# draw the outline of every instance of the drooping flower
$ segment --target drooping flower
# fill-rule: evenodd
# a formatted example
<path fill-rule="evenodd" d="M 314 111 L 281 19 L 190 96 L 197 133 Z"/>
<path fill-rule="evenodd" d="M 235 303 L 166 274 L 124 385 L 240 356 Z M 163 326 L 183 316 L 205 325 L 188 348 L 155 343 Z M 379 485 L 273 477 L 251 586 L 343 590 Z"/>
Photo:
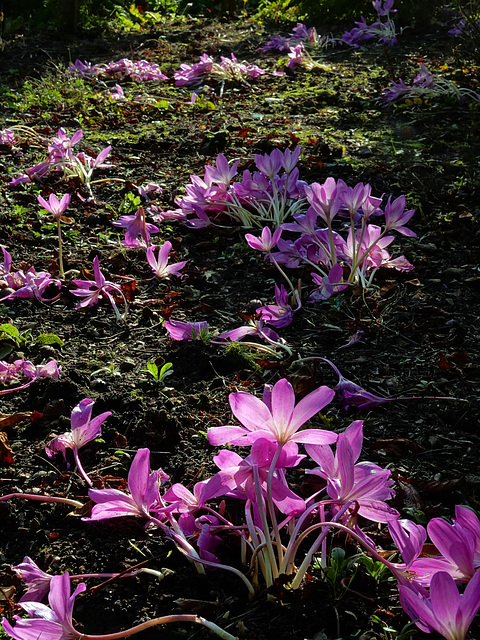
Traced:
<path fill-rule="evenodd" d="M 164 326 L 171 338 L 178 341 L 204 340 L 208 338 L 210 333 L 207 321 L 193 322 L 191 323 L 179 321 L 171 319 L 170 321 L 165 321 Z"/>
<path fill-rule="evenodd" d="M 147 250 L 147 260 L 156 277 L 161 278 L 167 278 L 171 276 L 184 277 L 184 275 L 179 272 L 185 266 L 187 261 L 182 261 L 168 265 L 168 257 L 172 247 L 172 245 L 169 241 L 165 241 L 162 245 L 158 247 L 158 251 L 157 258 L 155 258 L 155 251 L 156 247 L 150 246 Z"/>
<path fill-rule="evenodd" d="M 165 483 L 169 477 L 160 469 L 150 472 L 150 452 L 148 448 L 143 448 L 138 450 L 132 462 L 128 476 L 128 486 L 130 495 L 116 489 L 89 489 L 89 496 L 95 503 L 90 517 L 84 520 L 100 520 L 128 516 L 145 518 L 149 521 L 151 517 L 157 515 L 163 506 L 160 500 L 159 485 Z"/>
<path fill-rule="evenodd" d="M 123 298 L 126 304 L 125 298 L 123 293 L 121 287 L 111 282 L 106 280 L 99 267 L 98 255 L 93 259 L 94 275 L 94 280 L 72 280 L 73 284 L 78 288 L 71 291 L 74 296 L 85 298 L 76 305 L 75 309 L 78 309 L 92 306 L 98 303 L 101 298 L 106 297 L 111 304 L 116 314 L 118 320 L 121 316 L 116 305 L 115 298 L 109 291 L 115 292 L 118 296 Z"/>
<path fill-rule="evenodd" d="M 266 323 L 278 328 L 284 327 L 291 324 L 293 317 L 293 310 L 290 304 L 288 294 L 282 283 L 279 288 L 275 283 L 275 298 L 276 304 L 262 306 L 256 309 L 256 313 L 261 315 L 261 319 Z"/>
<path fill-rule="evenodd" d="M 14 616 L 15 626 L 11 625 L 6 618 L 2 618 L 2 626 L 5 632 L 15 640 L 37 640 L 41 638 L 48 640 L 71 640 L 75 638 L 79 638 L 83 635 L 73 627 L 73 609 L 76 596 L 86 590 L 86 583 L 80 583 L 71 595 L 70 578 L 68 572 L 61 575 L 52 576 L 48 598 L 49 606 L 39 602 L 20 602 L 19 605 L 29 617 Z"/>
<path fill-rule="evenodd" d="M 49 457 L 53 457 L 55 454 L 60 453 L 66 458 L 66 450 L 69 449 L 76 451 L 88 443 L 101 435 L 101 426 L 105 419 L 113 414 L 109 411 L 103 413 L 92 419 L 91 417 L 94 401 L 87 398 L 82 400 L 75 406 L 71 413 L 71 431 L 65 433 L 52 439 L 46 447 L 46 452 Z"/>
<path fill-rule="evenodd" d="M 40 602 L 49 591 L 52 575 L 48 574 L 40 569 L 36 563 L 29 557 L 25 556 L 22 563 L 12 567 L 13 570 L 18 577 L 26 583 L 27 587 L 27 591 L 21 598 L 19 602 Z"/>

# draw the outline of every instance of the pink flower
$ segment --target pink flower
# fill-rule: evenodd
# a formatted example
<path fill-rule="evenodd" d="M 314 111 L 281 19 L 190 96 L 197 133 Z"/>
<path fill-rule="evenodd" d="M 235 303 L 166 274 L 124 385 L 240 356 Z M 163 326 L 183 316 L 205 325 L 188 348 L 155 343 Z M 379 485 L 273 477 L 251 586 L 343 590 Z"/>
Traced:
<path fill-rule="evenodd" d="M 55 219 L 58 221 L 68 206 L 70 202 L 71 198 L 70 194 L 64 194 L 60 201 L 54 193 L 50 194 L 48 202 L 41 196 L 38 196 L 37 199 L 41 206 L 45 209 L 50 213 L 54 215 Z"/>
<path fill-rule="evenodd" d="M 276 229 L 272 235 L 271 231 L 268 227 L 264 227 L 261 234 L 261 238 L 258 238 L 249 233 L 245 234 L 245 238 L 249 246 L 253 249 L 268 253 L 276 246 L 281 236 L 282 232 L 282 228 Z"/>
<path fill-rule="evenodd" d="M 435 630 L 447 640 L 464 640 L 468 630 L 480 606 L 480 571 L 477 571 L 468 584 L 464 592 L 460 594 L 453 578 L 447 572 L 441 571 L 433 575 L 429 594 L 421 588 L 415 588 L 415 582 L 410 586 L 403 584 L 399 585 L 400 600 L 403 608 L 420 629 L 428 634 Z"/>
<path fill-rule="evenodd" d="M 281 379 L 271 388 L 266 386 L 262 400 L 253 395 L 246 392 L 231 393 L 229 399 L 231 410 L 242 426 L 227 426 L 211 428 L 208 432 L 208 441 L 214 446 L 228 443 L 234 445 L 247 445 L 252 444 L 261 437 L 284 446 L 287 442 L 329 444 L 336 442 L 338 436 L 332 432 L 319 429 L 308 429 L 299 431 L 300 427 L 322 409 L 333 399 L 334 391 L 327 387 L 323 386 L 310 393 L 295 406 L 295 395 L 292 385 L 285 379 Z"/>
<path fill-rule="evenodd" d="M 71 595 L 70 577 L 67 572 L 61 575 L 52 576 L 48 598 L 49 606 L 39 602 L 22 602 L 18 605 L 27 613 L 28 617 L 14 616 L 15 626 L 11 625 L 6 618 L 2 618 L 2 625 L 5 632 L 15 640 L 37 640 L 41 638 L 48 640 L 69 640 L 75 638 L 79 638 L 83 635 L 73 627 L 73 609 L 76 596 L 86 590 L 86 586 L 83 582 L 79 584 Z"/>
<path fill-rule="evenodd" d="M 168 265 L 168 258 L 172 245 L 169 241 L 165 241 L 164 244 L 158 247 L 158 251 L 157 258 L 155 258 L 155 251 L 156 247 L 150 246 L 147 250 L 147 260 L 156 277 L 161 278 L 167 278 L 171 276 L 184 277 L 184 274 L 178 272 L 185 266 L 187 261 L 182 261 Z"/>

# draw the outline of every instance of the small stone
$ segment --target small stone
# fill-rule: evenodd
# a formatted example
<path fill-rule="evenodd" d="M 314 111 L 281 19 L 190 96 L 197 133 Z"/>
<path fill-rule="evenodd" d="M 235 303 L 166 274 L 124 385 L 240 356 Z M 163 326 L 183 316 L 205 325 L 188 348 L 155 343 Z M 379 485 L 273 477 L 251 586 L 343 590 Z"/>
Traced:
<path fill-rule="evenodd" d="M 136 364 L 134 360 L 131 358 L 127 357 L 120 363 L 119 368 L 120 372 L 124 373 L 125 372 L 129 372 L 133 370 L 135 368 Z"/>

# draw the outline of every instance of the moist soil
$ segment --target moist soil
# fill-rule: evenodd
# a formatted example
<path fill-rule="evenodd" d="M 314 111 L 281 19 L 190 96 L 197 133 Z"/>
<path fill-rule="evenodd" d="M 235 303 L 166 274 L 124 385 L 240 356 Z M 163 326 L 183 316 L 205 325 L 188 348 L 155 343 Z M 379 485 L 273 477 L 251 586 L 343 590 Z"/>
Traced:
<path fill-rule="evenodd" d="M 130 463 L 138 447 L 151 449 L 151 468 L 161 468 L 176 482 L 189 486 L 213 473 L 215 451 L 204 435 L 210 427 L 232 423 L 227 395 L 241 389 L 261 396 L 263 385 L 287 377 L 300 397 L 321 385 L 336 386 L 334 370 L 315 356 L 331 359 L 345 376 L 373 393 L 386 397 L 416 396 L 420 399 L 346 411 L 333 403 L 312 423 L 342 432 L 353 419 L 364 419 L 364 458 L 391 469 L 397 494 L 391 504 L 405 516 L 424 523 L 434 516 L 452 517 L 455 503 L 480 509 L 478 388 L 479 376 L 479 106 L 443 100 L 386 107 L 376 100 L 392 76 L 410 83 L 420 62 L 461 86 L 479 89 L 476 50 L 452 44 L 443 27 L 405 31 L 387 57 L 379 47 L 324 49 L 320 60 L 328 69 L 301 70 L 279 77 L 268 73 L 247 84 L 216 84 L 203 105 L 191 105 L 191 88 L 176 88 L 171 80 L 161 83 L 121 82 L 130 99 L 117 103 L 105 97 L 116 81 L 72 89 L 61 71 L 76 57 L 96 64 L 126 57 L 157 62 L 166 74 L 204 54 L 230 55 L 273 70 L 275 56 L 258 50 L 280 27 L 266 28 L 253 21 L 191 20 L 173 21 L 141 33 L 100 36 L 92 32 L 72 39 L 49 35 L 11 38 L 1 54 L 0 129 L 21 124 L 50 139 L 63 126 L 70 135 L 81 127 L 85 134 L 77 149 L 94 154 L 111 143 L 111 168 L 97 172 L 93 201 L 80 183 L 51 174 L 40 183 L 12 188 L 6 182 L 45 156 L 33 137 L 18 134 L 19 150 L 1 147 L 0 242 L 11 253 L 15 269 L 34 267 L 58 276 L 56 229 L 41 214 L 36 195 L 70 192 L 72 199 L 63 228 L 67 278 L 59 298 L 49 303 L 17 299 L 0 302 L 0 324 L 13 324 L 21 335 L 18 343 L 3 335 L 4 359 L 25 358 L 39 364 L 55 358 L 62 368 L 59 380 L 41 379 L 25 390 L 0 396 L 2 415 L 25 414 L 17 424 L 3 427 L 0 475 L 0 493 L 29 492 L 72 497 L 88 505 L 88 492 L 71 459 L 47 458 L 44 445 L 53 437 L 68 430 L 71 409 L 84 397 L 95 400 L 94 415 L 111 410 L 100 439 L 81 449 L 82 462 L 97 487 L 124 488 Z M 143 249 L 124 249 L 113 223 L 122 205 L 137 195 L 136 185 L 157 182 L 164 190 L 153 202 L 169 210 L 192 174 L 200 175 L 221 151 L 230 161 L 240 159 L 239 170 L 252 169 L 254 154 L 301 145 L 300 177 L 310 183 L 342 178 L 350 185 L 370 183 L 373 195 L 405 196 L 416 212 L 409 225 L 419 238 L 397 238 L 395 255 L 404 254 L 415 268 L 412 272 L 379 271 L 370 290 L 350 289 L 323 303 L 308 304 L 309 270 L 288 272 L 301 285 L 304 303 L 291 325 L 278 331 L 292 351 L 292 357 L 255 359 L 217 345 L 172 341 L 163 326 L 164 320 L 205 321 L 218 332 L 242 325 L 261 303 L 273 302 L 273 284 L 281 281 L 276 270 L 244 243 L 245 230 L 222 219 L 220 225 L 194 230 L 167 219 L 154 242 L 172 241 L 174 260 L 188 260 L 184 279 L 152 280 Z M 13 500 L 0 504 L 0 584 L 17 588 L 11 600 L 0 600 L 5 615 L 10 614 L 23 589 L 9 568 L 28 555 L 50 573 L 120 572 L 139 563 L 165 572 L 161 582 L 149 575 L 112 581 L 88 580 L 89 590 L 76 600 L 75 621 L 87 634 L 111 633 L 167 613 L 198 613 L 244 639 L 397 638 L 382 627 L 400 629 L 409 621 L 400 608 L 394 583 L 376 582 L 362 569 L 345 573 L 347 581 L 325 582 L 317 569 L 298 593 L 279 583 L 268 601 L 266 592 L 250 603 L 241 581 L 218 570 L 202 575 L 157 531 L 146 530 L 136 519 L 86 522 L 68 506 Z M 123 284 L 130 301 L 126 322 L 117 322 L 108 301 L 78 312 L 70 278 L 89 277 L 95 255 L 105 276 L 133 277 L 136 286 Z M 174 624 L 142 634 L 163 638 L 213 637 L 188 625 Z M 159 385 L 147 371 L 147 362 L 172 363 L 171 374 Z M 306 490 L 304 469 L 294 469 L 291 479 L 298 491 Z M 38 344 L 39 334 L 56 334 L 64 344 Z M 223 559 L 238 563 L 233 540 L 222 551 Z M 352 555 L 358 550 L 350 541 L 335 540 Z M 368 532 L 382 543 L 382 529 L 374 525 Z M 356 331 L 363 331 L 360 341 L 345 348 Z M 480 637 L 474 623 L 469 638 Z M 446 397 L 450 400 L 426 400 L 424 396 Z"/>

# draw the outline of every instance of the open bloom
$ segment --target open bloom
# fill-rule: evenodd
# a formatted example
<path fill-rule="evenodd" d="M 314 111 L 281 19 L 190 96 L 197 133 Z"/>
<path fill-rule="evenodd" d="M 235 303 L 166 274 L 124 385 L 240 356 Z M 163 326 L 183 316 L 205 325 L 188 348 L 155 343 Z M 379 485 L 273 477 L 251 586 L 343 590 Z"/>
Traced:
<path fill-rule="evenodd" d="M 289 295 L 282 283 L 279 288 L 275 283 L 275 298 L 276 304 L 262 306 L 256 309 L 256 313 L 261 315 L 261 319 L 266 323 L 278 328 L 284 327 L 290 325 L 293 319 L 293 310 L 289 302 Z"/>
<path fill-rule="evenodd" d="M 125 239 L 120 243 L 123 245 L 129 247 L 142 247 L 149 246 L 150 242 L 150 234 L 159 232 L 158 227 L 145 221 L 145 214 L 143 208 L 140 206 L 135 215 L 131 215 L 121 216 L 118 221 L 111 223 L 115 226 L 125 228 Z"/>
<path fill-rule="evenodd" d="M 67 572 L 61 575 L 52 576 L 48 598 L 49 606 L 39 602 L 20 602 L 19 606 L 26 612 L 29 617 L 25 618 L 14 616 L 15 623 L 14 627 L 4 618 L 2 622 L 2 627 L 7 634 L 16 640 L 37 640 L 42 637 L 48 640 L 69 640 L 75 638 L 80 638 L 82 634 L 73 627 L 73 609 L 76 596 L 86 590 L 86 583 L 80 583 L 71 595 L 70 577 Z"/>
<path fill-rule="evenodd" d="M 29 601 L 40 602 L 49 591 L 52 575 L 48 574 L 40 569 L 36 563 L 29 557 L 25 556 L 22 563 L 12 567 L 16 575 L 26 583 L 27 587 L 26 593 L 21 597 L 20 602 Z"/>
<path fill-rule="evenodd" d="M 447 640 L 464 640 L 468 630 L 480 606 L 480 571 L 477 571 L 468 584 L 463 594 L 459 593 L 457 586 L 450 574 L 441 570 L 432 577 L 429 597 L 425 590 L 416 588 L 405 584 L 399 585 L 400 600 L 403 608 L 421 630 L 427 633 L 435 631 L 441 635 Z"/>
<path fill-rule="evenodd" d="M 71 411 L 71 431 L 65 433 L 52 439 L 46 448 L 46 452 L 49 457 L 53 457 L 56 453 L 62 453 L 65 459 L 66 449 L 77 450 L 101 435 L 101 426 L 105 419 L 111 415 L 111 412 L 105 412 L 92 419 L 91 417 L 94 401 L 90 399 L 84 399 Z"/>
<path fill-rule="evenodd" d="M 276 229 L 272 235 L 270 228 L 264 227 L 261 234 L 261 238 L 258 238 L 249 233 L 245 234 L 245 238 L 250 247 L 263 252 L 270 253 L 272 249 L 276 246 L 281 236 L 282 230 L 281 228 Z"/>
<path fill-rule="evenodd" d="M 68 206 L 70 202 L 71 198 L 70 194 L 64 194 L 59 201 L 58 197 L 54 193 L 50 194 L 48 202 L 41 196 L 38 196 L 37 199 L 41 206 L 45 209 L 50 213 L 54 215 L 55 219 L 58 221 Z"/>
<path fill-rule="evenodd" d="M 93 259 L 94 275 L 94 280 L 75 280 L 71 281 L 79 288 L 70 292 L 77 297 L 85 298 L 77 304 L 75 309 L 79 309 L 97 304 L 100 298 L 106 296 L 110 302 L 116 314 L 117 318 L 120 318 L 120 314 L 117 308 L 114 296 L 109 291 L 114 291 L 120 296 L 124 298 L 123 293 L 120 286 L 106 280 L 99 267 L 98 255 Z"/>
<path fill-rule="evenodd" d="M 455 510 L 455 518 L 451 524 L 442 518 L 433 518 L 427 525 L 428 534 L 435 546 L 442 555 L 433 557 L 416 559 L 411 566 L 411 571 L 416 574 L 415 579 L 421 585 L 428 586 L 436 573 L 442 571 L 449 573 L 456 581 L 466 582 L 472 578 L 480 565 L 480 523 L 475 513 L 466 507 L 456 505 Z"/>
<path fill-rule="evenodd" d="M 155 251 L 156 247 L 150 246 L 147 250 L 147 260 L 156 277 L 161 278 L 167 278 L 171 276 L 183 277 L 185 275 L 180 273 L 180 271 L 185 265 L 187 261 L 182 261 L 168 265 L 168 259 L 172 246 L 172 245 L 169 241 L 165 241 L 158 249 L 157 259 L 155 256 Z"/>
<path fill-rule="evenodd" d="M 354 421 L 338 438 L 335 456 L 330 447 L 306 444 L 307 453 L 319 466 L 307 472 L 317 475 L 327 480 L 327 492 L 331 499 L 340 506 L 354 500 L 358 506 L 358 514 L 375 522 L 387 522 L 391 519 L 397 519 L 399 515 L 397 511 L 389 507 L 384 501 L 394 497 L 393 482 L 390 478 L 391 472 L 371 462 L 363 462 L 355 464 L 361 452 L 363 441 L 363 421 Z"/>
<path fill-rule="evenodd" d="M 306 396 L 295 406 L 295 395 L 292 385 L 285 379 L 281 379 L 271 388 L 266 386 L 262 400 L 253 395 L 246 392 L 231 393 L 229 397 L 230 406 L 234 415 L 238 419 L 242 426 L 227 426 L 211 428 L 208 432 L 209 443 L 215 446 L 228 443 L 234 445 L 246 445 L 251 444 L 261 437 L 282 445 L 288 442 L 324 444 L 331 444 L 337 441 L 337 435 L 329 431 L 318 429 L 307 429 L 299 432 L 300 427 L 328 404 L 334 396 L 334 391 L 324 386 L 317 389 Z"/>
<path fill-rule="evenodd" d="M 138 450 L 132 463 L 128 476 L 128 486 L 130 495 L 115 489 L 89 489 L 89 497 L 95 504 L 90 518 L 84 520 L 100 520 L 119 517 L 130 516 L 151 519 L 152 511 L 155 516 L 164 506 L 160 499 L 159 486 L 168 480 L 168 476 L 160 469 L 150 472 L 150 452 L 148 448 L 143 448 Z"/>

